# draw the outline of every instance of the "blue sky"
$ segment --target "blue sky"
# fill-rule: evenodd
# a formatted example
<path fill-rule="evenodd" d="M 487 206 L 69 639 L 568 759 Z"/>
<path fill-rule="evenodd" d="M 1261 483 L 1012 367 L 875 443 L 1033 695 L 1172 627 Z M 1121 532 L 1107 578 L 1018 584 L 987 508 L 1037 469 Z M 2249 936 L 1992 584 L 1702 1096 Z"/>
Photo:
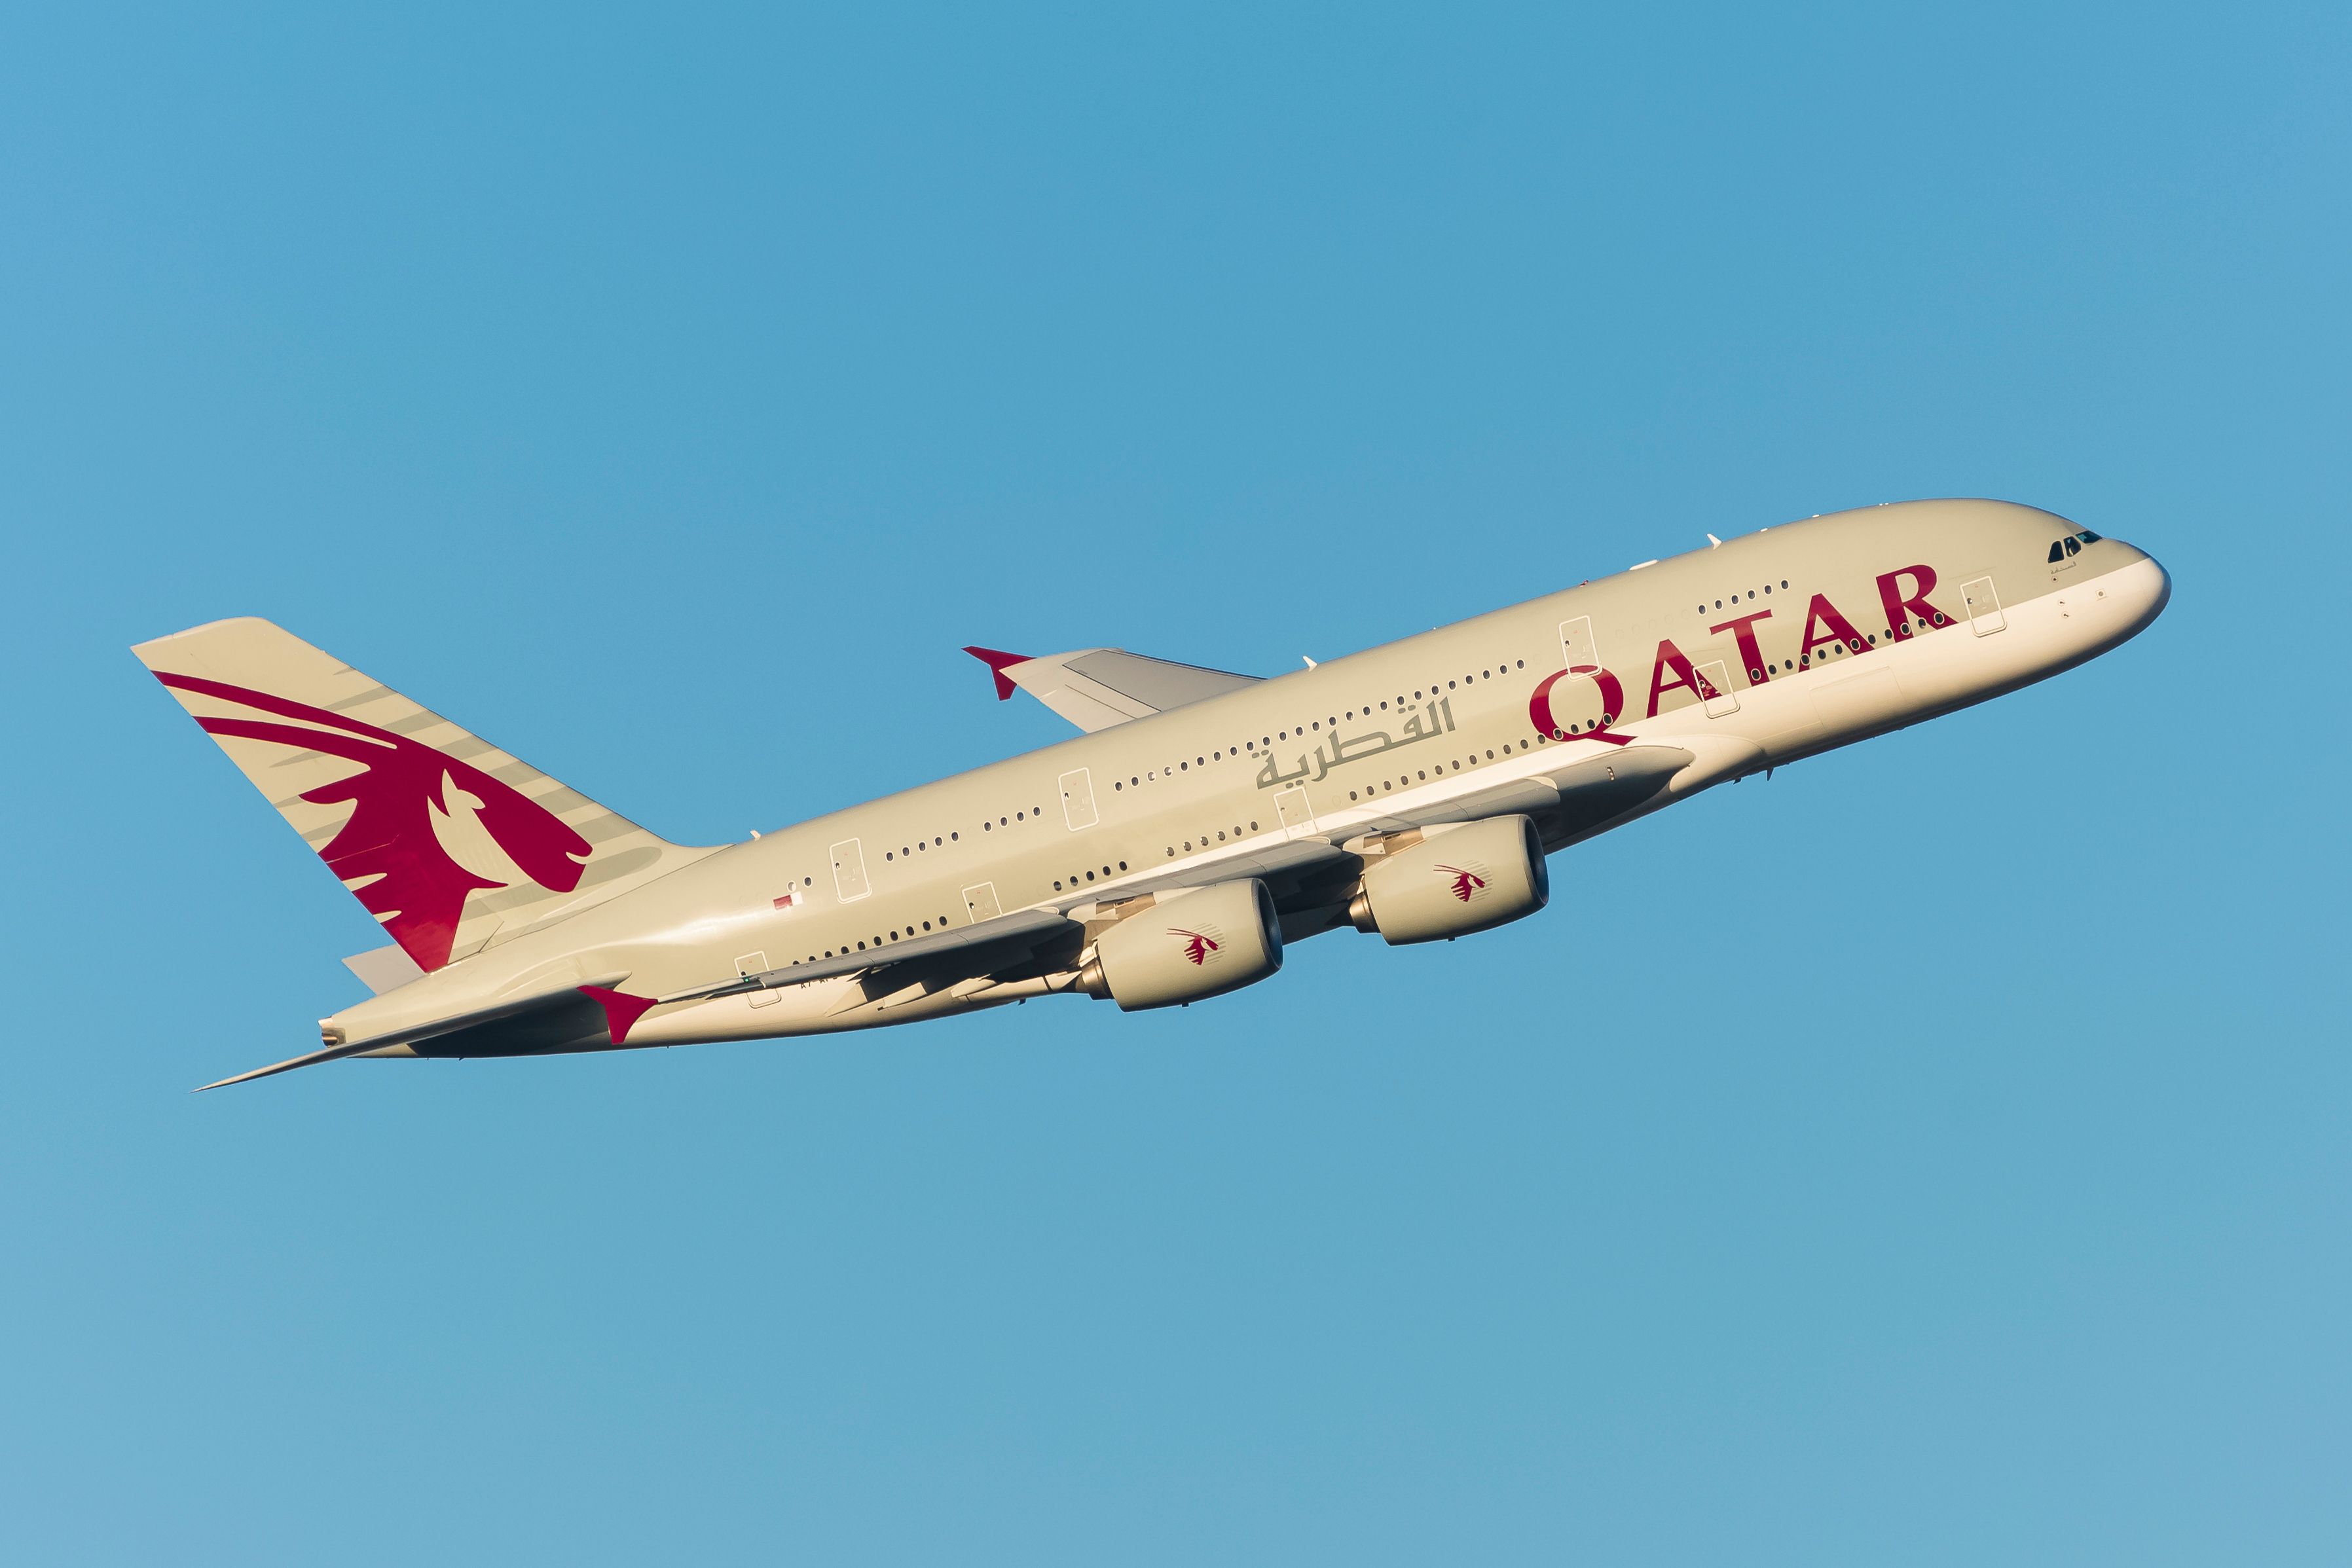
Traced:
<path fill-rule="evenodd" d="M 0 1554 L 19 1563 L 1622 1563 L 2342 1562 L 2352 1550 L 2342 637 L 2352 42 L 2341 6 L 1380 10 L 264 8 L 215 16 L 97 5 L 0 18 L 0 522 L 6 542 L 13 1047 L 0 1136 Z M 1098 643 L 1271 674 L 1790 517 L 1946 493 L 2027 499 L 2152 549 L 2176 575 L 2169 613 L 2122 652 L 2029 692 L 1693 802 L 1556 860 L 1549 912 L 1474 942 L 1399 952 L 1342 934 L 1300 946 L 1277 982 L 1171 1016 L 1055 1001 L 885 1034 L 520 1063 L 341 1066 L 193 1099 L 191 1085 L 302 1050 L 373 926 L 128 656 L 130 643 L 228 613 L 267 614 L 673 839 L 726 841 L 1057 738 L 1052 715 L 993 700 L 964 643 L 1041 652 Z"/>

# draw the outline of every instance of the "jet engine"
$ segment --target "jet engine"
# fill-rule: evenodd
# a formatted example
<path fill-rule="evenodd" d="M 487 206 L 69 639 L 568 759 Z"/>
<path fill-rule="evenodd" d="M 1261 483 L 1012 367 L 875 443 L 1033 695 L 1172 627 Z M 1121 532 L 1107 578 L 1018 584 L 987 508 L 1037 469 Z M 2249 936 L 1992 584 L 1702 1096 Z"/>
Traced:
<path fill-rule="evenodd" d="M 1396 945 L 1448 939 L 1494 927 L 1542 910 L 1549 898 L 1548 871 L 1538 831 L 1528 816 L 1511 815 L 1434 830 L 1410 845 L 1370 862 L 1347 913 L 1357 928 Z"/>
<path fill-rule="evenodd" d="M 1282 965 L 1283 945 L 1274 901 L 1263 882 L 1246 878 L 1167 896 L 1104 931 L 1097 940 L 1095 957 L 1080 971 L 1079 987 L 1097 999 L 1114 999 L 1124 1011 L 1192 1002 L 1234 990 L 1274 975 Z"/>

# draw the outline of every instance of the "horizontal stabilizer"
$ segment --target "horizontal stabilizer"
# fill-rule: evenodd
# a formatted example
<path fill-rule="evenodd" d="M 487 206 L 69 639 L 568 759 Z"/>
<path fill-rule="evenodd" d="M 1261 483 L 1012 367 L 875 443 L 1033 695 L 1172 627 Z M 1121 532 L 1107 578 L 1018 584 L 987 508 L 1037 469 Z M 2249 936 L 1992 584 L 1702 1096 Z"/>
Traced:
<path fill-rule="evenodd" d="M 1261 678 L 1149 657 L 1115 648 L 1093 648 L 1036 658 L 970 645 L 962 650 L 990 665 L 1000 701 L 1009 699 L 1015 687 L 1026 691 L 1064 718 L 1089 733 L 1257 685 Z"/>
<path fill-rule="evenodd" d="M 220 1080 L 199 1087 L 194 1093 L 252 1081 L 300 1068 L 346 1058 L 376 1047 L 371 1045 L 337 1045 Z"/>
<path fill-rule="evenodd" d="M 617 986 L 628 977 L 624 972 L 583 982 L 573 981 L 459 1013 L 352 1040 L 330 1040 L 323 1049 L 201 1086 L 197 1092 L 247 1082 L 305 1067 L 402 1046 L 409 1046 L 488 1023 L 514 1020 L 540 1011 L 579 1004 L 583 994 Z"/>

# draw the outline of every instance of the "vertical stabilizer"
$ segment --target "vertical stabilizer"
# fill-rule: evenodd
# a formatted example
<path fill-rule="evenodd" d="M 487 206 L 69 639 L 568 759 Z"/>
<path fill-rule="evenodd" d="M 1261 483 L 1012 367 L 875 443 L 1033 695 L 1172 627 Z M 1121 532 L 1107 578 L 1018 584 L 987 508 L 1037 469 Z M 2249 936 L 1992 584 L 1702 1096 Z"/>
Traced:
<path fill-rule="evenodd" d="M 136 646 L 136 653 L 422 970 L 431 971 L 543 921 L 608 898 L 711 852 L 667 842 L 268 622 L 247 617 L 211 623 Z"/>

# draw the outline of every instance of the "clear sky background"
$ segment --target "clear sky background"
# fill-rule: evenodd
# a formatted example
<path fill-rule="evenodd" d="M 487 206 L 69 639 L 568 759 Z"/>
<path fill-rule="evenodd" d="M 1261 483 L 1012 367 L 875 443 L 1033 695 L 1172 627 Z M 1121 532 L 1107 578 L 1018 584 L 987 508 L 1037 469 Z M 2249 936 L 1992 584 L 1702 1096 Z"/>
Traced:
<path fill-rule="evenodd" d="M 10 1024 L 0 1119 L 0 1558 L 24 1563 L 2341 1563 L 2352 1555 L 2352 1162 L 2343 887 L 2352 24 L 2342 5 L 1669 9 L 582 8 L 17 8 L 0 19 L 0 465 Z M 1037 652 L 1101 643 L 1272 674 L 1771 523 L 1862 503 L 1944 494 L 2027 499 L 2152 549 L 2176 576 L 2170 612 L 2135 643 L 2037 689 L 1696 800 L 1556 859 L 1549 912 L 1475 941 L 1401 952 L 1343 932 L 1299 946 L 1276 983 L 1164 1016 L 1063 999 L 880 1034 L 523 1062 L 340 1065 L 192 1099 L 192 1085 L 304 1050 L 375 927 L 126 653 L 130 643 L 230 613 L 268 615 L 670 838 L 728 841 L 1057 739 L 1060 720 L 992 695 L 966 642 Z"/>

